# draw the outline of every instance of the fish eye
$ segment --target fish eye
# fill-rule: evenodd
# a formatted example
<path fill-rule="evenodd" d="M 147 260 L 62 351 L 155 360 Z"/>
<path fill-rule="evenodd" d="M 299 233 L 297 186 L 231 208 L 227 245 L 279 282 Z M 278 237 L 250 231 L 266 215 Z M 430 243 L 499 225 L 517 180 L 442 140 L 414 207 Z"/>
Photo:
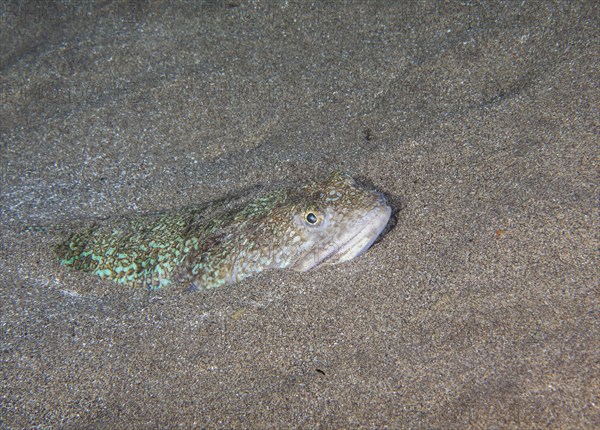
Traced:
<path fill-rule="evenodd" d="M 312 212 L 308 212 L 305 216 L 305 218 L 306 222 L 312 225 L 316 224 L 318 220 L 317 216 Z"/>

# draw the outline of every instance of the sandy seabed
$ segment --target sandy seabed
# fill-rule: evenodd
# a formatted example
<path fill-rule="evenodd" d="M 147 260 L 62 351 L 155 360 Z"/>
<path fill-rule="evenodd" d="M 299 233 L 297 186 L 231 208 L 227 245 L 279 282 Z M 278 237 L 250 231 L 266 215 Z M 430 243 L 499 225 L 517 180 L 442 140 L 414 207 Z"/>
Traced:
<path fill-rule="evenodd" d="M 1 80 L 0 213 L 0 290 L 1 364 L 0 428 L 600 428 L 598 259 L 599 7 L 597 2 L 347 2 L 235 1 L 219 2 L 20 2 L 3 1 L 0 10 Z M 202 204 L 254 187 L 293 184 L 324 175 L 341 169 L 387 194 L 396 210 L 397 225 L 367 253 L 351 262 L 304 273 L 268 271 L 234 286 L 200 293 L 125 288 L 58 267 L 52 252 L 56 234 L 43 226 Z"/>

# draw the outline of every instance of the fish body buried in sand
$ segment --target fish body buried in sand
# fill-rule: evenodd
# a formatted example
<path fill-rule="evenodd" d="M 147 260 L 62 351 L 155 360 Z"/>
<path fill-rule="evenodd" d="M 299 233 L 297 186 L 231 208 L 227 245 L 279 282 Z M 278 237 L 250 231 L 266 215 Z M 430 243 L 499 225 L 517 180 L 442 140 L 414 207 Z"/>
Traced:
<path fill-rule="evenodd" d="M 62 265 L 94 273 L 99 276 L 129 286 L 142 286 L 154 289 L 176 283 L 188 285 L 193 289 L 204 289 L 235 283 L 265 269 L 292 269 L 298 271 L 306 271 L 321 264 L 334 264 L 348 261 L 360 255 L 369 248 L 386 227 L 392 211 L 381 193 L 361 187 L 348 175 L 335 172 L 325 179 L 296 188 L 284 189 L 257 197 L 238 207 L 225 201 L 199 209 L 189 209 L 121 219 L 103 224 L 96 224 L 83 231 L 74 233 L 56 249 Z"/>

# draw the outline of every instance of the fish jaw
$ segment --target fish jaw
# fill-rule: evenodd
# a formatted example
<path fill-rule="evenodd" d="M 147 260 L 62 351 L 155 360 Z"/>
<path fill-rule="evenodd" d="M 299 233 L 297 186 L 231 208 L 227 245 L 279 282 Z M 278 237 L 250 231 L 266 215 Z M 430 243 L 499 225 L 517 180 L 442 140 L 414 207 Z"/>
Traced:
<path fill-rule="evenodd" d="M 370 248 L 383 231 L 387 225 L 391 216 L 392 208 L 386 205 L 375 208 L 364 217 L 364 227 L 344 244 L 329 258 L 322 263 L 324 264 L 336 264 L 349 261 L 361 255 Z"/>

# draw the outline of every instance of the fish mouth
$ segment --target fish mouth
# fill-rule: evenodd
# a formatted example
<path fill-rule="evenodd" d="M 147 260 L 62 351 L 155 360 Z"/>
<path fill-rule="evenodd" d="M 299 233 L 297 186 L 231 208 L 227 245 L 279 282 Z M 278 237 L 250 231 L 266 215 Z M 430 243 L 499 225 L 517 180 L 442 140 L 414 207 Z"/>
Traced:
<path fill-rule="evenodd" d="M 391 207 L 386 204 L 384 198 L 382 197 L 380 204 L 371 210 L 348 228 L 337 236 L 334 241 L 306 252 L 293 264 L 292 269 L 299 271 L 307 271 L 319 265 L 331 265 L 346 262 L 359 256 L 369 249 L 386 227 L 390 219 L 392 211 Z M 356 228 L 362 224 L 362 228 Z"/>
<path fill-rule="evenodd" d="M 342 263 L 353 259 L 359 256 L 369 249 L 386 227 L 391 215 L 391 208 L 386 205 L 375 208 L 369 212 L 361 222 L 365 222 L 367 224 L 353 236 L 339 247 L 335 252 L 331 254 L 324 260 L 319 263 L 328 265 Z"/>

